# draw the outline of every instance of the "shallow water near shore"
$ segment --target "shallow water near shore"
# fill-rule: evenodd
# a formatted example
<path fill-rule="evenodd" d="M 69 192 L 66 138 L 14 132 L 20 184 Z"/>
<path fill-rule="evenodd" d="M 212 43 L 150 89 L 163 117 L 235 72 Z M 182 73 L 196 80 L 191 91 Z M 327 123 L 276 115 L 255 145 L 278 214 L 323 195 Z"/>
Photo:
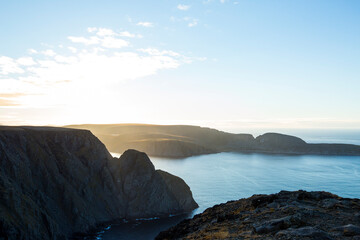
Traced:
<path fill-rule="evenodd" d="M 249 197 L 255 194 L 268 194 L 286 190 L 330 191 L 343 197 L 360 198 L 360 156 L 344 156 L 284 155 L 251 154 L 231 153 L 219 153 L 214 154 L 190 157 L 183 159 L 151 158 L 156 168 L 167 171 L 184 179 L 191 188 L 193 195 L 199 206 L 190 216 L 181 216 L 158 220 L 140 221 L 112 226 L 110 230 L 103 232 L 98 239 L 152 239 L 160 232 L 174 225 L 183 219 L 202 212 L 207 208 L 220 203 Z"/>

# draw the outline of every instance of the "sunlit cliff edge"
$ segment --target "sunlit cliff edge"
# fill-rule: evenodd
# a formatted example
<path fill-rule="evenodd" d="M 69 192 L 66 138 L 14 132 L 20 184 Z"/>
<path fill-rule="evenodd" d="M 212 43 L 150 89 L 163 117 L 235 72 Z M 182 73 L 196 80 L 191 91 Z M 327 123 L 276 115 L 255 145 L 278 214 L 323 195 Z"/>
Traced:
<path fill-rule="evenodd" d="M 112 152 L 121 152 L 130 148 L 145 152 L 151 156 L 175 158 L 180 158 L 211 153 L 228 152 L 262 153 L 283 154 L 303 154 L 326 155 L 360 155 L 360 146 L 348 144 L 310 144 L 297 137 L 276 133 L 266 133 L 255 138 L 250 134 L 234 134 L 203 127 L 186 125 L 158 125 L 136 124 L 85 124 L 81 125 L 73 125 L 65 126 L 70 128 L 87 129 L 94 133 L 107 147 Z"/>

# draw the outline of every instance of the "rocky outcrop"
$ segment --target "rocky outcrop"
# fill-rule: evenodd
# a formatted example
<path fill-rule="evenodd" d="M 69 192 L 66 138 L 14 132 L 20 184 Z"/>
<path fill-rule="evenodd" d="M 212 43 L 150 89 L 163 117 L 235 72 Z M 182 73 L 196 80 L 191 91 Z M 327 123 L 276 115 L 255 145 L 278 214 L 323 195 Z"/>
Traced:
<path fill-rule="evenodd" d="M 318 240 L 343 239 L 360 239 L 360 200 L 343 198 L 327 192 L 316 192 L 296 191 L 294 192 L 282 191 L 277 194 L 265 195 L 255 195 L 249 198 L 236 201 L 231 201 L 224 204 L 217 205 L 204 211 L 202 214 L 197 215 L 192 219 L 185 220 L 166 231 L 160 233 L 156 238 L 157 240 L 172 239 L 284 239 L 292 239 L 299 240 L 314 239 Z"/>
<path fill-rule="evenodd" d="M 112 157 L 102 143 L 89 131 L 60 128 L 40 127 L 0 127 L 0 239 L 66 239 L 76 232 L 86 232 L 100 223 L 107 222 L 123 218 L 136 218 L 151 217 L 190 211 L 197 207 L 190 190 L 184 181 L 177 177 L 162 171 L 156 170 L 146 154 L 131 150 L 125 152 L 120 159 Z"/>
<path fill-rule="evenodd" d="M 197 155 L 224 152 L 268 153 L 275 154 L 309 154 L 332 155 L 360 155 L 360 146 L 348 144 L 309 144 L 297 137 L 276 133 L 266 133 L 255 138 L 249 134 L 236 134 L 228 133 L 214 129 L 196 126 L 180 125 L 157 125 L 135 124 L 114 124 L 104 125 L 91 124 L 87 125 L 73 125 L 68 127 L 91 130 L 107 147 L 110 151 L 117 152 L 130 148 L 143 151 L 152 156 L 175 158 L 182 158 Z"/>
<path fill-rule="evenodd" d="M 161 170 L 156 170 L 148 157 L 145 153 L 134 150 L 128 150 L 118 159 L 114 158 L 112 161 L 112 171 L 116 174 L 115 182 L 119 183 L 117 187 L 121 188 L 126 199 L 126 218 L 146 218 L 156 216 L 164 216 L 170 213 L 176 213 L 189 212 L 198 207 L 192 196 L 190 189 L 182 179 Z"/>

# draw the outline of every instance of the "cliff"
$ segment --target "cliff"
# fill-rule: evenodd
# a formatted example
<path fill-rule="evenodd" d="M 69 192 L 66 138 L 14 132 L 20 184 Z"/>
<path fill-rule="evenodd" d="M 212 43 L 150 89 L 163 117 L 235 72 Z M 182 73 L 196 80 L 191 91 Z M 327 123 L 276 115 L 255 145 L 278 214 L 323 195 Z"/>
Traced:
<path fill-rule="evenodd" d="M 232 201 L 212 207 L 191 219 L 184 220 L 177 225 L 159 234 L 156 238 L 157 240 L 174 239 L 285 239 L 301 240 L 312 239 L 316 240 L 347 239 L 360 239 L 360 200 L 342 198 L 327 192 L 314 192 L 298 191 L 292 192 L 282 191 L 277 194 L 265 195 L 255 195 L 247 199 L 241 199 L 237 201 Z"/>
<path fill-rule="evenodd" d="M 297 137 L 276 133 L 266 133 L 255 138 L 249 134 L 236 134 L 228 133 L 209 128 L 204 128 L 196 126 L 178 125 L 157 125 L 135 124 L 88 124 L 86 125 L 72 125 L 67 127 L 91 130 L 107 147 L 112 152 L 121 152 L 129 148 L 143 151 L 152 156 L 175 158 L 189 157 L 195 155 L 223 152 L 271 153 L 278 154 L 303 154 L 336 155 L 360 155 L 360 146 L 348 144 L 309 144 Z"/>
<path fill-rule="evenodd" d="M 112 157 L 104 146 L 90 131 L 61 128 L 39 127 L 0 127 L 0 239 L 66 239 L 76 232 L 86 232 L 100 223 L 123 218 L 138 218 L 160 216 L 172 213 L 188 212 L 198 207 L 193 199 L 190 189 L 182 179 L 162 171 L 156 170 L 146 154 L 132 150 L 126 151 L 120 159 Z"/>

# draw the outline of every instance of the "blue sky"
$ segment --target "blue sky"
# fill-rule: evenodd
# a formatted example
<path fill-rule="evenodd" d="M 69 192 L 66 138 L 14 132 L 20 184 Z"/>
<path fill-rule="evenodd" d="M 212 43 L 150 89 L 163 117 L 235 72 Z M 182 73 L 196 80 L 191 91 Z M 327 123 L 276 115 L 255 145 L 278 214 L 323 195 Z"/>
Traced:
<path fill-rule="evenodd" d="M 155 123 L 182 123 L 216 127 L 303 128 L 360 128 L 360 93 L 360 1 L 275 1 L 233 0 L 217 1 L 169 1 L 4 1 L 0 3 L 1 40 L 0 49 L 0 124 L 51 124 L 132 122 Z"/>

